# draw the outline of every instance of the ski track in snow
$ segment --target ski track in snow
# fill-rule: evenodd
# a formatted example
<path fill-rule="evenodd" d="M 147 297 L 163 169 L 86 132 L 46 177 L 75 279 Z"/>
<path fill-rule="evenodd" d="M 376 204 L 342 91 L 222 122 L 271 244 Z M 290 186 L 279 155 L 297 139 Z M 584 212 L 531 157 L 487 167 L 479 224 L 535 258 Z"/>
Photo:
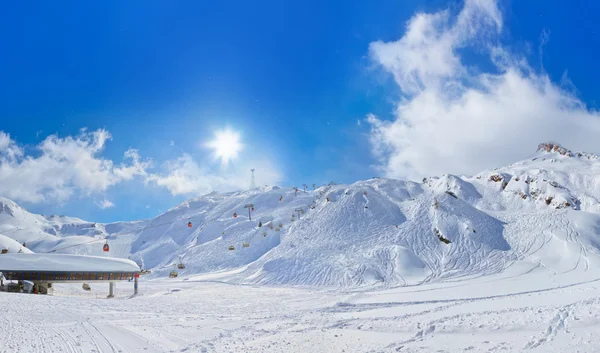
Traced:
<path fill-rule="evenodd" d="M 592 352 L 600 349 L 600 341 L 594 333 L 600 326 L 600 280 L 578 280 L 587 273 L 585 266 L 579 266 L 576 270 L 561 274 L 546 270 L 537 274 L 528 273 L 506 278 L 501 274 L 455 282 L 435 283 L 373 291 L 345 291 L 245 285 L 179 280 L 141 280 L 141 295 L 130 298 L 131 284 L 120 284 L 116 299 L 106 299 L 107 284 L 92 284 L 92 292 L 84 292 L 76 285 L 55 285 L 55 295 L 47 296 L 0 293 L 0 300 L 4 309 L 0 319 L 0 352 L 307 352 L 536 352 Z M 522 290 L 524 282 L 536 282 L 530 290 Z"/>

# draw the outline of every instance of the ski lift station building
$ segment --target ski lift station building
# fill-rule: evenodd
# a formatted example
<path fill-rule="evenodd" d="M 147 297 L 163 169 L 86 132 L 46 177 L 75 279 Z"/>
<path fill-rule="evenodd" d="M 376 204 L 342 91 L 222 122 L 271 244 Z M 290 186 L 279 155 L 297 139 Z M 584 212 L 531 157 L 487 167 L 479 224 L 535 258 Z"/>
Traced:
<path fill-rule="evenodd" d="M 51 283 L 68 282 L 109 282 L 109 297 L 113 297 L 113 287 L 115 282 L 135 278 L 134 291 L 137 291 L 137 281 L 141 270 L 135 262 L 127 259 L 93 256 L 58 254 L 14 253 L 0 254 L 0 271 L 7 280 L 29 281 L 37 285 L 37 293 L 47 293 L 47 289 L 51 287 Z"/>

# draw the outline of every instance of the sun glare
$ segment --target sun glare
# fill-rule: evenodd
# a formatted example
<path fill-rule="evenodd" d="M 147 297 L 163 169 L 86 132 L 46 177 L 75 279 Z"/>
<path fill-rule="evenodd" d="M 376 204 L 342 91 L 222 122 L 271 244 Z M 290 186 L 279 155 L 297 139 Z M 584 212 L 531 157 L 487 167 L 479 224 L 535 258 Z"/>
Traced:
<path fill-rule="evenodd" d="M 226 164 L 231 160 L 236 158 L 238 154 L 241 150 L 243 146 L 239 140 L 239 134 L 226 128 L 226 130 L 216 132 L 214 140 L 210 141 L 207 146 L 213 149 L 216 157 L 221 159 L 222 163 Z"/>

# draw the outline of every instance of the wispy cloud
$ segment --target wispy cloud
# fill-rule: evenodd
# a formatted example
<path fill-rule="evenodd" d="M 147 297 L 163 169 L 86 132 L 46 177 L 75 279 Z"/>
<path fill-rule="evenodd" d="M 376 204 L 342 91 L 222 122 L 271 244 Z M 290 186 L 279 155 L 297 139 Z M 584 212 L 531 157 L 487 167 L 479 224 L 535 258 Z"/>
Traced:
<path fill-rule="evenodd" d="M 394 78 L 402 93 L 398 100 L 395 119 L 390 122 L 371 115 L 367 117 L 371 129 L 370 140 L 381 169 L 387 176 L 413 179 L 446 173 L 472 173 L 521 159 L 543 141 L 555 140 L 575 149 L 593 151 L 600 151 L 600 121 L 598 113 L 589 110 L 582 101 L 556 84 L 543 72 L 538 72 L 530 67 L 525 59 L 502 46 L 498 40 L 503 30 L 502 16 L 495 0 L 466 0 L 461 12 L 455 17 L 445 10 L 434 13 L 418 13 L 408 22 L 405 33 L 398 41 L 370 43 L 370 56 L 377 65 Z M 489 72 L 476 71 L 463 63 L 462 53 L 466 47 L 486 54 L 494 69 Z M 540 54 L 548 39 L 548 32 L 543 32 L 540 41 Z"/>
<path fill-rule="evenodd" d="M 105 199 L 98 203 L 99 208 L 105 209 L 110 208 L 116 206 L 112 202 L 106 199 Z"/>
<path fill-rule="evenodd" d="M 255 159 L 237 164 L 235 168 L 225 170 L 221 169 L 214 170 L 209 168 L 204 167 L 189 154 L 184 154 L 177 159 L 164 163 L 163 167 L 164 173 L 153 174 L 148 176 L 148 181 L 158 186 L 167 188 L 172 195 L 199 195 L 214 191 L 228 191 L 249 188 L 251 181 L 251 168 L 256 168 L 256 185 L 268 184 L 272 185 L 281 182 L 283 176 L 278 169 L 267 159 Z"/>

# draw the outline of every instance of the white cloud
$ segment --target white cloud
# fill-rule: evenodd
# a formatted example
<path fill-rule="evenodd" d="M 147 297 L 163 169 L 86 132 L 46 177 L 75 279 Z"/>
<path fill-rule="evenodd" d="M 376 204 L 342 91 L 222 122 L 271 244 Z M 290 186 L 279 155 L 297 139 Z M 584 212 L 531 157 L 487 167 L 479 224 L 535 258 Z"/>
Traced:
<path fill-rule="evenodd" d="M 459 14 L 454 19 L 447 10 L 432 14 L 417 14 L 409 21 L 404 36 L 397 41 L 385 43 L 380 41 L 371 43 L 370 52 L 372 60 L 393 77 L 402 91 L 393 121 L 385 121 L 369 114 L 366 120 L 371 126 L 370 139 L 381 168 L 387 176 L 417 180 L 421 177 L 446 173 L 475 173 L 485 169 L 514 162 L 533 152 L 538 143 L 548 140 L 555 140 L 573 149 L 595 151 L 600 150 L 600 121 L 598 113 L 589 111 L 579 99 L 551 81 L 545 73 L 536 73 L 522 57 L 511 53 L 495 41 L 503 26 L 500 12 L 494 0 L 467 0 Z M 478 72 L 463 63 L 461 52 L 468 47 L 486 53 L 495 67 L 492 72 Z M 540 50 L 547 42 L 547 31 L 541 36 Z"/>
<path fill-rule="evenodd" d="M 108 131 L 101 129 L 91 132 L 82 129 L 79 135 L 74 137 L 70 136 L 63 138 L 52 135 L 43 140 L 37 147 L 35 155 L 25 155 L 24 151 L 12 140 L 6 141 L 8 134 L 0 132 L 0 175 L 0 195 L 19 201 L 34 203 L 45 202 L 63 202 L 77 192 L 85 194 L 104 192 L 110 187 L 124 180 L 128 180 L 137 175 L 146 175 L 146 170 L 150 165 L 149 161 L 142 162 L 136 150 L 129 150 L 125 152 L 124 157 L 125 161 L 117 166 L 113 161 L 98 156 L 111 136 Z"/>
<path fill-rule="evenodd" d="M 248 188 L 250 184 L 251 176 L 250 168 L 256 168 L 255 177 L 257 186 L 267 184 L 273 185 L 281 182 L 282 178 L 281 173 L 266 159 L 240 163 L 234 168 L 214 170 L 202 166 L 188 154 L 184 154 L 176 160 L 166 162 L 164 166 L 166 170 L 166 174 L 153 174 L 148 176 L 148 180 L 159 186 L 167 188 L 174 195 L 199 195 L 215 191 L 230 191 Z"/>
<path fill-rule="evenodd" d="M 17 158 L 22 156 L 24 152 L 15 142 L 15 141 L 11 139 L 10 135 L 0 130 L 0 163 L 3 158 L 9 161 L 13 161 Z"/>
<path fill-rule="evenodd" d="M 112 137 L 108 131 L 101 129 L 94 131 L 82 129 L 79 135 L 61 138 L 55 135 L 49 136 L 35 146 L 28 146 L 27 153 L 6 133 L 0 131 L 0 195 L 21 202 L 35 203 L 48 202 L 64 202 L 76 195 L 90 196 L 101 195 L 110 188 L 122 182 L 138 177 L 145 183 L 165 188 L 174 195 L 199 195 L 214 191 L 228 191 L 248 188 L 251 180 L 251 168 L 256 168 L 256 185 L 276 184 L 282 181 L 281 173 L 262 152 L 255 158 L 248 152 L 243 161 L 224 166 L 207 157 L 203 160 L 196 160 L 189 154 L 182 154 L 179 158 L 163 163 L 161 171 L 150 172 L 152 161 L 141 157 L 137 149 L 130 149 L 124 152 L 122 163 L 117 163 L 101 156 L 106 144 Z M 110 200 L 104 199 L 95 203 L 103 209 L 115 206 Z"/>
<path fill-rule="evenodd" d="M 116 206 L 110 200 L 104 199 L 104 200 L 98 203 L 98 206 L 103 209 L 105 209 L 110 208 Z"/>
<path fill-rule="evenodd" d="M 13 142 L 10 137 L 10 135 L 1 131 L 0 132 L 0 151 L 5 151 Z"/>

